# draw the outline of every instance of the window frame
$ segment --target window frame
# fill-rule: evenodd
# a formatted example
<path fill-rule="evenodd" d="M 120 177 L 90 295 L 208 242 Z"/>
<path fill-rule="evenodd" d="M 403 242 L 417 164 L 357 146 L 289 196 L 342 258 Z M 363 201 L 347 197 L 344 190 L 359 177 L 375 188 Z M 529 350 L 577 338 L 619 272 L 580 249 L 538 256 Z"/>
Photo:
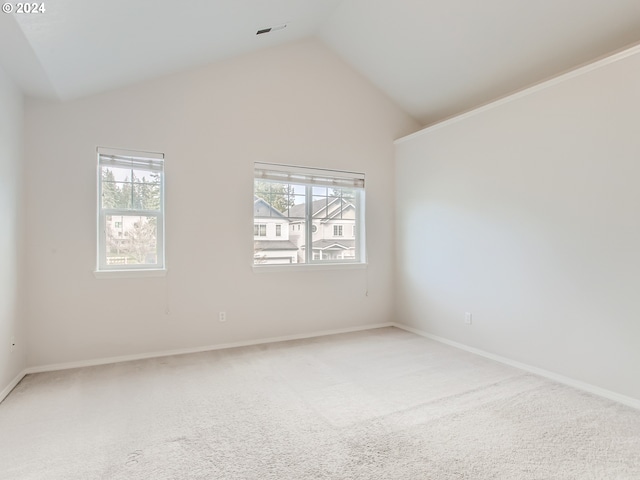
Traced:
<path fill-rule="evenodd" d="M 319 268 L 361 268 L 367 266 L 365 200 L 366 196 L 365 183 L 365 174 L 345 171 L 256 162 L 254 166 L 253 191 L 254 196 L 256 181 L 295 185 L 305 187 L 305 237 L 304 246 L 313 245 L 314 221 L 312 209 L 314 196 L 313 187 L 324 186 L 328 188 L 343 188 L 347 190 L 353 190 L 355 194 L 353 201 L 356 210 L 354 230 L 358 234 L 354 236 L 354 259 L 341 259 L 321 260 L 313 258 L 313 248 L 305 252 L 304 261 L 285 265 L 256 263 L 254 256 L 253 263 L 254 268 L 267 270 Z M 312 183 L 315 175 L 322 177 L 324 181 L 331 179 L 337 181 L 335 185 L 328 183 L 320 184 Z M 277 178 L 268 178 L 258 175 L 259 170 L 269 170 Z M 344 238 L 344 235 L 340 237 L 332 237 L 337 239 Z M 340 226 L 344 233 L 344 226 Z M 354 185 L 347 184 L 352 181 Z M 294 224 L 291 231 L 295 230 Z M 253 218 L 254 225 L 256 217 Z"/>
<path fill-rule="evenodd" d="M 165 157 L 163 153 L 129 150 L 101 147 L 97 147 L 97 237 L 96 246 L 97 250 L 96 269 L 95 274 L 112 273 L 119 273 L 166 272 L 165 236 L 166 223 L 165 204 Z M 133 169 L 138 166 L 143 170 L 158 172 L 160 177 L 160 205 L 159 210 L 152 210 L 129 208 L 131 209 L 115 208 L 104 208 L 102 202 L 103 187 L 102 174 L 102 168 L 107 163 L 101 159 L 105 157 L 115 157 L 124 162 L 126 158 L 131 160 Z M 107 265 L 107 247 L 106 220 L 107 216 L 129 216 L 152 217 L 156 218 L 156 264 L 139 264 Z M 149 166 L 140 163 L 133 165 L 137 162 L 148 162 Z"/>

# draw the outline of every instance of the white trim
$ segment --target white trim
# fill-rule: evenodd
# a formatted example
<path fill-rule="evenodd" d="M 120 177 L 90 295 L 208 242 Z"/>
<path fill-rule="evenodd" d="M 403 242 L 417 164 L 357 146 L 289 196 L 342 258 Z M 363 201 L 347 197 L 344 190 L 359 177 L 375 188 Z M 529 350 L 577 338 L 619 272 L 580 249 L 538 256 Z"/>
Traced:
<path fill-rule="evenodd" d="M 108 279 L 123 278 L 137 278 L 160 277 L 164 277 L 168 274 L 166 269 L 132 269 L 134 268 L 126 270 L 102 270 L 93 272 L 95 277 L 99 279 L 103 279 L 110 278 Z"/>
<path fill-rule="evenodd" d="M 495 361 L 544 377 L 549 379 L 614 401 L 640 410 L 640 400 L 630 397 L 584 382 L 543 369 L 523 363 L 479 349 L 441 337 L 433 335 L 418 329 L 394 322 L 392 326 L 430 339 Z"/>
<path fill-rule="evenodd" d="M 333 270 L 351 270 L 364 269 L 368 268 L 368 263 L 350 262 L 345 261 L 344 263 L 312 263 L 278 264 L 267 265 L 263 264 L 253 264 L 253 273 L 294 272 L 310 271 Z"/>
<path fill-rule="evenodd" d="M 25 369 L 16 376 L 0 393 L 0 404 L 20 382 L 27 374 L 27 370 Z"/>
<path fill-rule="evenodd" d="M 201 352 L 295 340 L 362 331 L 388 327 L 395 327 L 468 352 L 511 366 L 608 399 L 640 410 L 640 400 L 630 397 L 555 373 L 519 362 L 450 340 L 395 322 L 389 322 L 348 328 L 328 330 L 317 332 L 276 337 L 262 339 L 205 346 L 122 356 L 30 367 L 19 373 L 0 394 L 1 403 L 26 375 L 30 374 L 108 364 L 152 358 Z"/>
<path fill-rule="evenodd" d="M 640 53 L 640 43 L 630 47 L 626 47 L 622 50 L 582 65 L 553 77 L 524 88 L 508 95 L 454 116 L 437 122 L 409 135 L 400 138 L 394 141 L 396 145 L 415 138 L 425 133 L 453 124 L 502 105 L 551 87 L 576 77 L 590 72 L 637 54 Z"/>
<path fill-rule="evenodd" d="M 167 277 L 167 268 L 148 269 L 146 270 L 133 268 L 128 270 L 94 270 L 93 275 L 97 278 L 138 278 L 161 277 Z"/>
<path fill-rule="evenodd" d="M 363 331 L 394 326 L 390 323 L 380 323 L 362 326 L 339 329 L 327 330 L 303 334 L 298 334 L 229 343 L 179 349 L 103 358 L 30 367 L 23 371 L 22 375 L 31 374 L 109 364 L 145 359 L 210 351 L 288 341 Z"/>

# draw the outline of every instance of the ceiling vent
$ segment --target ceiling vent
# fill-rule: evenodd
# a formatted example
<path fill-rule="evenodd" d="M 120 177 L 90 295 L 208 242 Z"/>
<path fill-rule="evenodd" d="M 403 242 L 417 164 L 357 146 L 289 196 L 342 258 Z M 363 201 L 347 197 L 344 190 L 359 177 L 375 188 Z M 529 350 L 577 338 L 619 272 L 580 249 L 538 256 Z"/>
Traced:
<path fill-rule="evenodd" d="M 275 26 L 266 28 L 258 30 L 255 35 L 259 35 L 269 33 L 275 31 L 281 30 L 288 26 L 286 25 L 288 24 L 283 24 Z"/>

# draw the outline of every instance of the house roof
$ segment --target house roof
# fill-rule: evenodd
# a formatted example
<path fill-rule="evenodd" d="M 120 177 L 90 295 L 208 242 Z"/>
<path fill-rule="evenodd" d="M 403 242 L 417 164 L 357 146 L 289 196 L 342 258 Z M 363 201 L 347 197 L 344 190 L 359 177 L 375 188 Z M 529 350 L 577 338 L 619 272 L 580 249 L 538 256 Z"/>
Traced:
<path fill-rule="evenodd" d="M 271 218 L 276 217 L 288 220 L 286 216 L 270 205 L 268 202 L 261 198 L 254 195 L 254 218 Z"/>
<path fill-rule="evenodd" d="M 340 240 L 332 239 L 323 239 L 312 242 L 313 249 L 327 250 L 330 249 L 342 249 L 346 250 L 355 248 L 355 240 L 351 239 L 338 239 Z"/>
<path fill-rule="evenodd" d="M 286 250 L 298 250 L 298 247 L 290 241 L 282 240 L 265 240 L 263 241 L 254 241 L 254 251 L 263 251 Z"/>
<path fill-rule="evenodd" d="M 340 197 L 329 197 L 318 200 L 312 202 L 312 217 L 317 218 L 324 214 L 322 213 L 331 207 L 335 207 L 335 211 L 331 213 L 328 217 L 331 218 L 335 217 L 339 211 L 344 210 L 350 207 L 354 208 L 353 204 L 345 200 L 341 206 L 335 203 L 340 201 Z M 305 218 L 305 204 L 292 206 L 289 210 L 289 217 Z"/>

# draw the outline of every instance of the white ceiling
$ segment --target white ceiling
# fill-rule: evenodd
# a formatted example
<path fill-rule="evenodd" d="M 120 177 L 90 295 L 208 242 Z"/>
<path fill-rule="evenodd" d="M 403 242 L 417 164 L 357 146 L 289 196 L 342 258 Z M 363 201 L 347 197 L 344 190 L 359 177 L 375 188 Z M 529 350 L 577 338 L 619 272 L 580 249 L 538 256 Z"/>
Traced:
<path fill-rule="evenodd" d="M 322 30 L 322 38 L 352 65 L 388 94 L 407 112 L 425 125 L 485 103 L 640 40 L 640 0 L 382 0 L 350 0 L 342 2 Z"/>
<path fill-rule="evenodd" d="M 640 41 L 640 0 L 479 0 L 192 0 L 185 2 L 165 0 L 59 0 L 45 2 L 46 14 L 0 15 L 0 64 L 29 95 L 68 100 L 307 37 L 317 36 L 421 123 L 427 124 L 489 101 L 627 45 Z M 257 29 L 287 22 L 286 29 L 256 37 Z"/>

